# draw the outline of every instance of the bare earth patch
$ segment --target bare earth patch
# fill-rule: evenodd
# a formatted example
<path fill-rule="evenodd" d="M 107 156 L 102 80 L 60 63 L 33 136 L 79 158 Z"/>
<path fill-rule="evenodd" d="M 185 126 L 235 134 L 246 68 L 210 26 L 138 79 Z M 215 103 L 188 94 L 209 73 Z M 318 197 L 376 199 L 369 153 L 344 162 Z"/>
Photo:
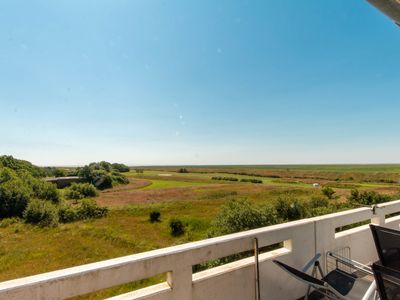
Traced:
<path fill-rule="evenodd" d="M 97 204 L 104 206 L 120 206 L 132 204 L 147 203 L 183 200 L 185 201 L 203 199 L 205 194 L 208 192 L 217 191 L 229 191 L 233 192 L 235 191 L 239 194 L 258 193 L 264 191 L 279 189 L 285 189 L 281 187 L 272 187 L 259 185 L 236 184 L 238 185 L 226 184 L 213 184 L 194 187 L 185 187 L 169 188 L 146 190 L 113 189 L 105 193 L 101 193 L 97 200 Z"/>

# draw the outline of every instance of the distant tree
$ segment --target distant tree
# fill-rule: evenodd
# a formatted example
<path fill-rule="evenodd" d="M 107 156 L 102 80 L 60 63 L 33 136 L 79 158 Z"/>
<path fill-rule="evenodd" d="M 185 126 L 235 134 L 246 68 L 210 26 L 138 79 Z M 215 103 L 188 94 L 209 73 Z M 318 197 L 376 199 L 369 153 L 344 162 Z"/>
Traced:
<path fill-rule="evenodd" d="M 102 161 L 98 164 L 100 165 L 100 169 L 102 169 L 106 171 L 107 172 L 111 172 L 112 169 L 112 165 L 108 162 L 104 161 Z"/>
<path fill-rule="evenodd" d="M 180 173 L 189 173 L 187 169 L 185 168 L 180 168 L 180 170 L 179 168 L 177 172 Z"/>
<path fill-rule="evenodd" d="M 129 172 L 130 170 L 131 169 L 127 166 L 121 163 L 113 163 L 111 166 L 113 167 L 111 168 L 117 171 L 122 173 L 125 172 Z"/>
<path fill-rule="evenodd" d="M 62 169 L 58 168 L 55 168 L 54 172 L 54 176 L 57 177 L 64 177 L 66 176 L 66 172 Z"/>
<path fill-rule="evenodd" d="M 103 162 L 97 163 L 92 163 L 79 169 L 78 172 L 78 176 L 85 179 L 89 183 L 93 184 L 96 188 L 102 190 L 112 188 L 114 184 L 126 184 L 130 182 L 127 177 L 111 167 L 113 166 L 107 162 Z"/>

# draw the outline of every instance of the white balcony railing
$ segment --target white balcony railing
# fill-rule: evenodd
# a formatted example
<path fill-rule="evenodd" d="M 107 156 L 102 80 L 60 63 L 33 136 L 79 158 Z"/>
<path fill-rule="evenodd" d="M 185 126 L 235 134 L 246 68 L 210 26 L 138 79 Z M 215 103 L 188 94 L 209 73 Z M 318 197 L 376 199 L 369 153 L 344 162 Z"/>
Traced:
<path fill-rule="evenodd" d="M 252 250 L 254 237 L 258 238 L 260 247 L 281 243 L 284 247 L 260 255 L 260 277 L 261 299 L 292 299 L 305 293 L 305 287 L 289 277 L 271 262 L 276 258 L 299 268 L 317 253 L 325 254 L 327 251 L 349 246 L 353 258 L 365 264 L 378 259 L 368 225 L 364 225 L 336 233 L 336 229 L 343 226 L 365 221 L 393 228 L 399 229 L 400 216 L 388 218 L 387 216 L 400 211 L 400 200 L 381 204 L 374 209 L 366 207 L 328 215 L 286 223 L 181 245 L 70 268 L 0 283 L 0 299 L 60 299 L 81 295 L 122 284 L 148 278 L 159 274 L 168 273 L 166 282 L 118 296 L 112 299 L 181 300 L 238 300 L 255 299 L 255 285 L 254 258 L 250 257 L 194 274 L 192 272 L 192 266 L 230 255 Z"/>

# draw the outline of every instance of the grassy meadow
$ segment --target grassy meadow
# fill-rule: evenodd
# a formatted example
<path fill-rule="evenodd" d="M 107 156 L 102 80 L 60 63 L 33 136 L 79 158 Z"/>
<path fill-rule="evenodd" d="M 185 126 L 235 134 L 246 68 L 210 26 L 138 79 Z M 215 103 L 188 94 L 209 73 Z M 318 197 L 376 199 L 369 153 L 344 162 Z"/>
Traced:
<path fill-rule="evenodd" d="M 222 205 L 234 197 L 247 199 L 254 204 L 272 203 L 281 195 L 285 194 L 302 201 L 321 196 L 321 187 L 314 187 L 313 183 L 332 187 L 335 192 L 335 197 L 329 201 L 340 203 L 345 202 L 352 189 L 363 191 L 374 191 L 385 194 L 394 195 L 400 194 L 400 165 L 340 165 L 300 166 L 200 166 L 185 167 L 189 173 L 177 173 L 178 167 L 144 167 L 144 173 L 136 172 L 134 168 L 127 174 L 130 184 L 103 191 L 96 199 L 97 203 L 110 209 L 109 213 L 105 218 L 80 221 L 60 225 L 54 228 L 42 228 L 13 219 L 0 220 L 0 280 L 2 281 L 97 261 L 151 250 L 206 238 L 211 226 Z M 81 298 L 90 299 L 100 299 L 160 281 L 162 276 L 106 290 Z M 170 234 L 169 220 L 173 218 L 180 218 L 186 225 L 185 235 L 174 237 Z M 161 222 L 149 223 L 149 213 L 155 210 L 161 212 Z M 258 184 L 241 182 L 240 179 L 258 178 L 264 182 Z M 215 176 L 237 178 L 239 181 L 213 180 Z"/>

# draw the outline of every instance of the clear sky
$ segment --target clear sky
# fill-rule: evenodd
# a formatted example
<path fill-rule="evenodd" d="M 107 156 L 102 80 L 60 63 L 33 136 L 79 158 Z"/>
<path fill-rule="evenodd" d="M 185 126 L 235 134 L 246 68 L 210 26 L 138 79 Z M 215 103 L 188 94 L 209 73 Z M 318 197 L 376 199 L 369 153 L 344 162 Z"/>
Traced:
<path fill-rule="evenodd" d="M 252 1 L 226 0 L 170 0 L 166 1 L 142 0 L 1 0 L 0 9 L 0 154 L 9 154 L 42 165 L 79 165 L 98 160 L 118 161 L 133 165 L 170 164 L 266 164 L 289 163 L 367 163 L 400 162 L 400 58 L 400 28 L 363 0 L 269 0 Z"/>

